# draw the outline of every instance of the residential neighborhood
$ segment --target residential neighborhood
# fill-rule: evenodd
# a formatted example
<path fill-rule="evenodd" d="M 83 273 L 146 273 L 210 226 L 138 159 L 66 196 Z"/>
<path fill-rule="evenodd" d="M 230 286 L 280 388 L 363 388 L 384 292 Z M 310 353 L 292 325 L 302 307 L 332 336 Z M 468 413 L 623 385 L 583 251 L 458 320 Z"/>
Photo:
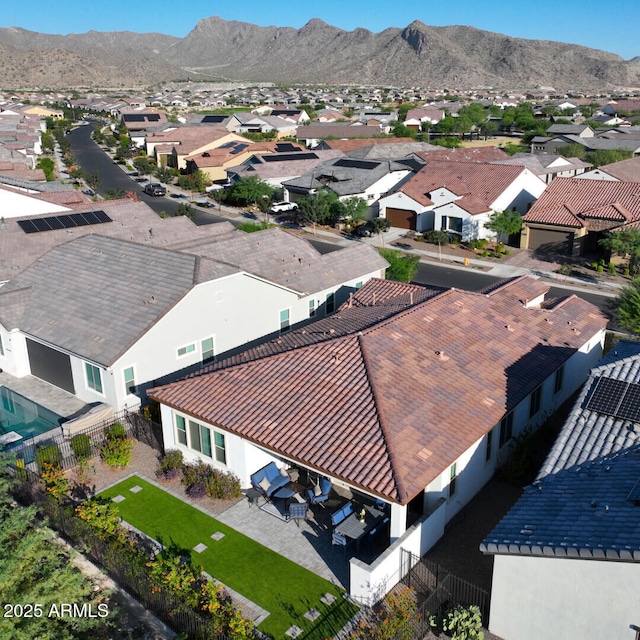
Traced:
<path fill-rule="evenodd" d="M 637 330 L 618 309 L 626 295 L 633 297 L 640 247 L 640 103 L 635 92 L 565 94 L 546 87 L 532 93 L 498 88 L 327 86 L 182 81 L 133 90 L 0 91 L 0 449 L 10 455 L 13 476 L 73 546 L 84 547 L 76 520 L 108 519 L 100 544 L 113 545 L 113 566 L 91 546 L 86 555 L 117 581 L 137 562 L 146 574 L 120 586 L 176 634 L 218 633 L 220 638 L 378 638 L 371 629 L 398 614 L 396 597 L 410 599 L 403 638 L 424 638 L 432 627 L 445 638 L 447 615 L 472 614 L 493 640 L 629 636 L 639 621 L 633 593 L 638 581 L 636 433 L 640 419 Z M 516 497 L 494 521 L 477 524 L 466 514 L 498 483 L 507 483 Z M 187 589 L 188 623 L 141 591 L 170 593 L 175 574 L 198 586 L 198 599 Z M 474 542 L 449 565 L 433 563 L 454 531 Z M 490 577 L 481 583 L 464 568 L 485 567 Z"/>

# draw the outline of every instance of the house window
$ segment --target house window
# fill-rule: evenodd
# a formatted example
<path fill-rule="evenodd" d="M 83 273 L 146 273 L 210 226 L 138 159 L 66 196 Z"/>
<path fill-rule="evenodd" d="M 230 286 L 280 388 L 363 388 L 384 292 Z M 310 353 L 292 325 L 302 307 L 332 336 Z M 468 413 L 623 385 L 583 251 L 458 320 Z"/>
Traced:
<path fill-rule="evenodd" d="M 189 447 L 209 457 L 212 457 L 211 438 L 210 430 L 206 427 L 194 421 L 189 420 Z"/>
<path fill-rule="evenodd" d="M 184 417 L 176 414 L 175 416 L 176 430 L 176 439 L 178 443 L 187 446 L 186 422 Z"/>
<path fill-rule="evenodd" d="M 442 229 L 447 230 L 458 233 L 462 233 L 463 222 L 462 218 L 449 216 L 443 216 L 442 221 Z"/>
<path fill-rule="evenodd" d="M 215 356 L 214 345 L 214 341 L 213 337 L 209 337 L 201 341 L 202 363 L 205 363 L 214 360 Z"/>
<path fill-rule="evenodd" d="M 507 414 L 500 422 L 499 443 L 499 448 L 502 448 L 513 436 L 513 411 Z"/>
<path fill-rule="evenodd" d="M 558 393 L 562 390 L 563 386 L 564 370 L 564 364 L 555 372 L 554 385 L 554 395 Z"/>
<path fill-rule="evenodd" d="M 219 462 L 226 465 L 226 456 L 225 437 L 222 433 L 214 432 L 215 458 Z"/>
<path fill-rule="evenodd" d="M 529 418 L 533 417 L 540 411 L 541 405 L 541 401 L 542 387 L 541 385 L 532 392 L 530 397 Z"/>
<path fill-rule="evenodd" d="M 326 313 L 329 314 L 334 312 L 335 308 L 335 293 L 330 293 L 326 295 Z"/>
<path fill-rule="evenodd" d="M 85 368 L 87 383 L 88 388 L 92 389 L 99 393 L 103 393 L 103 389 L 101 377 L 101 373 L 100 368 L 89 363 L 85 363 Z"/>
<path fill-rule="evenodd" d="M 127 394 L 134 394 L 136 385 L 135 380 L 134 367 L 129 367 L 124 370 L 123 374 L 124 376 L 124 380 L 125 390 Z"/>
<path fill-rule="evenodd" d="M 290 329 L 290 309 L 280 310 L 280 332 L 283 333 Z"/>
<path fill-rule="evenodd" d="M 308 301 L 308 312 L 309 318 L 314 317 L 316 313 L 316 303 L 314 299 Z"/>
<path fill-rule="evenodd" d="M 487 462 L 491 460 L 492 454 L 493 429 L 487 433 L 486 439 L 485 460 Z"/>
<path fill-rule="evenodd" d="M 179 357 L 195 351 L 195 343 L 194 343 L 178 348 L 177 353 Z"/>
<path fill-rule="evenodd" d="M 449 494 L 449 498 L 455 495 L 456 489 L 457 471 L 456 466 L 456 462 L 451 466 L 450 471 Z"/>

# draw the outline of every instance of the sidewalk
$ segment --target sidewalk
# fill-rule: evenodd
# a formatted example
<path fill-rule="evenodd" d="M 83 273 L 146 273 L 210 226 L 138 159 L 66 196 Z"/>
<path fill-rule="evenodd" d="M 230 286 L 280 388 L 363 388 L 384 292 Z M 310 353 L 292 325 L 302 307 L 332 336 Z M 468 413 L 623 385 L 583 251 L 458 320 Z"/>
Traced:
<path fill-rule="evenodd" d="M 353 236 L 340 236 L 333 232 L 325 229 L 313 229 L 305 226 L 304 231 L 311 235 L 333 242 L 340 246 L 349 246 L 355 242 L 363 242 L 376 247 L 384 247 L 398 249 L 419 256 L 421 262 L 445 265 L 449 268 L 472 272 L 482 271 L 488 275 L 500 278 L 508 278 L 527 275 L 550 282 L 553 286 L 576 291 L 595 292 L 602 296 L 615 297 L 623 285 L 617 283 L 595 280 L 589 281 L 585 279 L 558 274 L 549 268 L 549 264 L 534 259 L 530 261 L 536 263 L 534 269 L 521 266 L 510 265 L 508 260 L 499 264 L 477 258 L 469 258 L 466 266 L 463 258 L 447 253 L 446 248 L 440 251 L 418 248 L 409 245 L 404 237 L 406 230 L 394 228 L 378 236 L 360 238 Z M 398 247 L 398 243 L 406 246 Z"/>

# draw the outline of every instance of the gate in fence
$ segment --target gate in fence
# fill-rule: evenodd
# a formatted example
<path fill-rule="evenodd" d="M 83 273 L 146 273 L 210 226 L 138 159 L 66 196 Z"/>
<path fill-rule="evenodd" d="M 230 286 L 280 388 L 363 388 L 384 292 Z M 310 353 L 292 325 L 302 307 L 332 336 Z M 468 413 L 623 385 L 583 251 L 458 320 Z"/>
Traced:
<path fill-rule="evenodd" d="M 426 559 L 421 559 L 403 548 L 401 561 L 403 578 L 401 584 L 413 588 L 418 597 L 418 612 L 417 619 L 411 625 L 413 638 L 422 638 L 430 629 L 429 619 L 431 615 L 436 615 L 456 606 L 467 607 L 473 605 L 479 607 L 484 627 L 488 624 L 490 597 L 487 591 L 454 575 L 439 565 Z"/>

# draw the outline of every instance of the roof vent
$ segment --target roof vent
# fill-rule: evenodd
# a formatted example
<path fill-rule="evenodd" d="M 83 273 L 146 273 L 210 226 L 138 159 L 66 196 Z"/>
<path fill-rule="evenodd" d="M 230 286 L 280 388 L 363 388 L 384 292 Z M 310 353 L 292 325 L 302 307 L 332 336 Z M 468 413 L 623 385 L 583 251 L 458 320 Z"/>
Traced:
<path fill-rule="evenodd" d="M 435 355 L 437 356 L 439 360 L 443 361 L 447 361 L 451 358 L 444 353 L 444 351 L 437 350 L 436 352 L 435 350 Z"/>
<path fill-rule="evenodd" d="M 506 324 L 505 327 L 509 332 L 514 332 L 515 330 L 513 326 L 509 324 Z"/>

